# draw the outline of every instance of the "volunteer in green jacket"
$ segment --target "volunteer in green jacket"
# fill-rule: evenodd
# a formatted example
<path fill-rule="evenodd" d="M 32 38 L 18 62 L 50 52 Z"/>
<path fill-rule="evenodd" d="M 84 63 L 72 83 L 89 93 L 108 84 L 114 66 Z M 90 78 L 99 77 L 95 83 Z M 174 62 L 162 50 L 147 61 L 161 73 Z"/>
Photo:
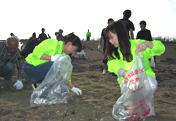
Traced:
<path fill-rule="evenodd" d="M 82 45 L 79 37 L 72 33 L 67 35 L 64 37 L 65 41 L 59 41 L 55 39 L 48 39 L 44 41 L 34 48 L 33 52 L 26 57 L 25 59 L 26 61 L 23 67 L 23 75 L 26 80 L 30 82 L 37 83 L 38 86 L 44 79 L 50 68 L 54 62 L 60 54 L 67 55 L 68 55 L 75 52 L 75 51 L 80 52 L 82 48 Z M 81 95 L 82 93 L 83 92 L 79 89 L 74 87 L 70 78 L 68 85 L 72 91 L 76 93 L 77 95 Z"/>
<path fill-rule="evenodd" d="M 106 28 L 106 34 L 108 38 L 108 43 L 105 55 L 104 57 L 108 59 L 108 71 L 111 72 L 115 73 L 118 77 L 119 79 L 118 83 L 121 84 L 122 81 L 125 76 L 126 76 L 127 72 L 131 66 L 135 59 L 138 53 L 143 51 L 144 55 L 143 62 L 144 68 L 146 72 L 146 74 L 156 78 L 154 73 L 150 66 L 150 63 L 148 59 L 154 56 L 160 56 L 165 51 L 165 47 L 162 43 L 161 41 L 155 40 L 151 41 L 141 40 L 140 39 L 136 40 L 129 40 L 127 32 L 125 29 L 125 28 L 121 22 L 117 21 L 116 21 Z"/>
<path fill-rule="evenodd" d="M 89 28 L 86 34 L 87 40 L 88 41 L 90 41 L 91 33 L 89 30 Z"/>

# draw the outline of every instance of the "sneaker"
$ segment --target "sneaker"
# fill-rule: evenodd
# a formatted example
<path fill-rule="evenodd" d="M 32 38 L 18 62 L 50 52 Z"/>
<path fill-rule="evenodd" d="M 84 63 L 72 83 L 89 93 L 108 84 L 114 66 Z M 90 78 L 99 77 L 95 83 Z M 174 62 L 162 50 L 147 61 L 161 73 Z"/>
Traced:
<path fill-rule="evenodd" d="M 105 68 L 103 71 L 103 74 L 107 73 L 106 72 Z"/>

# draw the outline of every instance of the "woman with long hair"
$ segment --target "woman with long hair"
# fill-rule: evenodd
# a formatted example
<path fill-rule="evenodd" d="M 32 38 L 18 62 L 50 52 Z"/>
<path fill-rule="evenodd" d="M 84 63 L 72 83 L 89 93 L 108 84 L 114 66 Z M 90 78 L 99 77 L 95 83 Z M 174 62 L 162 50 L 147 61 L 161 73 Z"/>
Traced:
<path fill-rule="evenodd" d="M 118 83 L 121 84 L 122 81 L 125 76 L 126 76 L 127 72 L 131 66 L 135 59 L 138 53 L 143 51 L 144 55 L 143 62 L 144 68 L 146 72 L 146 74 L 151 76 L 154 78 L 156 78 L 155 74 L 150 66 L 150 63 L 148 59 L 154 56 L 160 56 L 165 51 L 165 47 L 162 43 L 161 41 L 155 40 L 151 41 L 136 39 L 138 40 L 130 40 L 128 37 L 127 31 L 122 23 L 118 21 L 117 21 L 113 23 L 106 28 L 106 35 L 109 41 L 107 43 L 107 48 L 104 57 L 106 59 L 108 59 L 108 71 L 111 72 L 115 73 L 118 77 L 119 79 Z"/>

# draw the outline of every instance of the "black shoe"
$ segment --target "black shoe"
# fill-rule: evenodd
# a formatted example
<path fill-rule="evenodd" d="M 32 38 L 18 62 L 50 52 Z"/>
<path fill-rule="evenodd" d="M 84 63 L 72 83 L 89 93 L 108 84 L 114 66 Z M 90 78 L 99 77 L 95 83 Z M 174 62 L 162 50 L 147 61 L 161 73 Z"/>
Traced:
<path fill-rule="evenodd" d="M 112 76 L 118 76 L 116 74 L 112 73 Z"/>

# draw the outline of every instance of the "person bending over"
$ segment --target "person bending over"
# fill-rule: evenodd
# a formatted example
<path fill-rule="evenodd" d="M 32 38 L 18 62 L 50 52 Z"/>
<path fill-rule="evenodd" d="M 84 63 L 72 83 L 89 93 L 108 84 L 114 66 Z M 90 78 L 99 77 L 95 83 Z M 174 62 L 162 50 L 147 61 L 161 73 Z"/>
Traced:
<path fill-rule="evenodd" d="M 25 58 L 26 62 L 24 63 L 23 70 L 23 74 L 25 79 L 30 82 L 36 83 L 37 87 L 38 86 L 41 84 L 49 70 L 53 64 L 56 59 L 62 54 L 63 55 L 68 55 L 75 52 L 75 51 L 80 52 L 82 48 L 82 45 L 79 37 L 72 33 L 67 35 L 64 38 L 64 43 L 63 41 L 59 41 L 55 39 L 49 39 L 45 40 L 34 48 L 33 52 L 30 54 Z M 83 92 L 79 89 L 73 86 L 73 85 L 70 78 L 68 85 L 72 91 L 76 93 L 77 95 L 81 95 L 82 93 Z"/>

